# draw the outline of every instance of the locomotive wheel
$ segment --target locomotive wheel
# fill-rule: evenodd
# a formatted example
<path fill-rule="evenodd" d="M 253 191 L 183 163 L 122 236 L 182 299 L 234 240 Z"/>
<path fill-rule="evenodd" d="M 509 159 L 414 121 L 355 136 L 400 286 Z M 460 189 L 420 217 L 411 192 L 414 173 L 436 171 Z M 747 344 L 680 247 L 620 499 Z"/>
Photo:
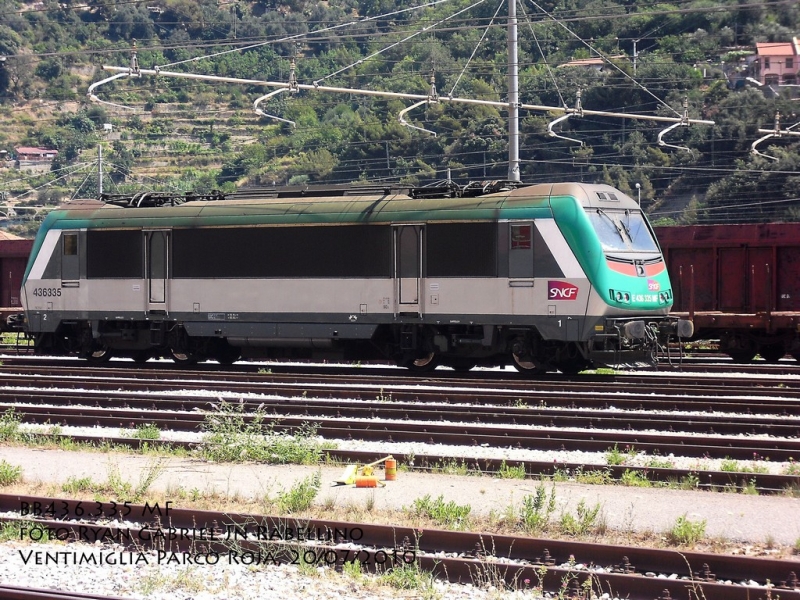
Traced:
<path fill-rule="evenodd" d="M 785 354 L 785 348 L 781 345 L 773 345 L 769 346 L 766 346 L 759 349 L 759 353 L 766 362 L 771 363 L 777 363 Z"/>
<path fill-rule="evenodd" d="M 177 364 L 181 366 L 189 366 L 197 364 L 198 360 L 197 357 L 191 354 L 187 353 L 178 352 L 172 349 L 170 352 L 172 360 Z"/>
<path fill-rule="evenodd" d="M 539 366 L 534 362 L 520 357 L 516 354 L 512 353 L 513 365 L 518 372 L 528 375 L 536 375 L 546 373 L 545 369 Z"/>
<path fill-rule="evenodd" d="M 575 375 L 589 367 L 588 362 L 581 358 L 574 359 L 563 361 L 556 364 L 556 367 L 565 375 Z"/>
<path fill-rule="evenodd" d="M 439 361 L 435 353 L 431 352 L 430 354 L 416 359 L 409 360 L 402 365 L 414 372 L 425 372 L 432 371 L 438 365 Z"/>
<path fill-rule="evenodd" d="M 476 366 L 476 363 L 467 361 L 463 362 L 456 362 L 450 365 L 455 372 L 464 373 L 468 372 Z"/>
<path fill-rule="evenodd" d="M 217 362 L 222 365 L 231 365 L 241 358 L 241 352 L 237 348 L 229 347 L 222 351 L 219 351 L 214 357 Z"/>
<path fill-rule="evenodd" d="M 99 363 L 104 363 L 109 361 L 112 356 L 112 351 L 106 346 L 100 347 L 102 348 L 97 348 L 86 357 L 90 362 Z"/>

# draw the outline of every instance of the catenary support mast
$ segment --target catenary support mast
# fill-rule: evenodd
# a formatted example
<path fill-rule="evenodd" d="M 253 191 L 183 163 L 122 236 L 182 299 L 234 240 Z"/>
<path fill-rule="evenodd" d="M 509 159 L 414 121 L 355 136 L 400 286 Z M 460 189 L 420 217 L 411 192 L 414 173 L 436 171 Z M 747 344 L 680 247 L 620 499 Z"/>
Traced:
<path fill-rule="evenodd" d="M 509 181 L 520 181 L 519 142 L 519 100 L 518 77 L 518 40 L 516 6 L 516 0 L 508 0 L 508 32 L 507 36 L 508 54 L 508 116 L 509 154 L 508 177 Z"/>

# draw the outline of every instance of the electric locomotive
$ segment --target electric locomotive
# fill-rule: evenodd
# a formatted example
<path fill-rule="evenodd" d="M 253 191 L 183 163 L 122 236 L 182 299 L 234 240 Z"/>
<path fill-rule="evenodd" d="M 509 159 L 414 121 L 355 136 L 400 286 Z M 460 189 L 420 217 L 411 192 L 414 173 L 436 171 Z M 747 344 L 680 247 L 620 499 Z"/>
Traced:
<path fill-rule="evenodd" d="M 27 328 L 39 351 L 105 361 L 114 354 L 139 360 L 168 355 L 181 364 L 210 359 L 229 364 L 242 357 L 359 360 L 384 359 L 420 371 L 442 364 L 464 371 L 476 365 L 511 365 L 530 373 L 556 369 L 570 373 L 592 366 L 652 361 L 670 336 L 690 337 L 692 322 L 668 317 L 673 294 L 662 254 L 644 214 L 631 198 L 610 186 L 575 183 L 520 185 L 512 181 L 416 188 L 403 193 L 387 189 L 364 188 L 286 193 L 276 190 L 184 197 L 150 194 L 68 203 L 48 215 L 36 237 L 21 289 Z"/>

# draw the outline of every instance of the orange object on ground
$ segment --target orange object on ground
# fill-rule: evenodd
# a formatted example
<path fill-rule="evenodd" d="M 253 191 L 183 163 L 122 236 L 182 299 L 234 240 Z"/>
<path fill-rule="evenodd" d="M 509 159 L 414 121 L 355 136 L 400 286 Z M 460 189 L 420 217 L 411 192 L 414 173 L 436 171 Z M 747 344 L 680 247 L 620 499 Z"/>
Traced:
<path fill-rule="evenodd" d="M 385 459 L 385 481 L 392 481 L 396 480 L 396 474 L 397 464 L 396 459 Z"/>
<path fill-rule="evenodd" d="M 355 479 L 355 484 L 356 488 L 376 488 L 378 485 L 378 478 L 375 476 L 357 476 Z"/>

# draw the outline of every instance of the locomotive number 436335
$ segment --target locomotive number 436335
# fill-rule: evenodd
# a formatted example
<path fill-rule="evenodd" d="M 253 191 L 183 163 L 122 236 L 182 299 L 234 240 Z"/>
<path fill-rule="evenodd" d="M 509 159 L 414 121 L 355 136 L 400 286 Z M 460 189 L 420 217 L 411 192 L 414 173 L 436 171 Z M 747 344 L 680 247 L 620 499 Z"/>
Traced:
<path fill-rule="evenodd" d="M 32 292 L 33 296 L 42 297 L 61 297 L 61 288 L 52 288 L 34 288 Z"/>

